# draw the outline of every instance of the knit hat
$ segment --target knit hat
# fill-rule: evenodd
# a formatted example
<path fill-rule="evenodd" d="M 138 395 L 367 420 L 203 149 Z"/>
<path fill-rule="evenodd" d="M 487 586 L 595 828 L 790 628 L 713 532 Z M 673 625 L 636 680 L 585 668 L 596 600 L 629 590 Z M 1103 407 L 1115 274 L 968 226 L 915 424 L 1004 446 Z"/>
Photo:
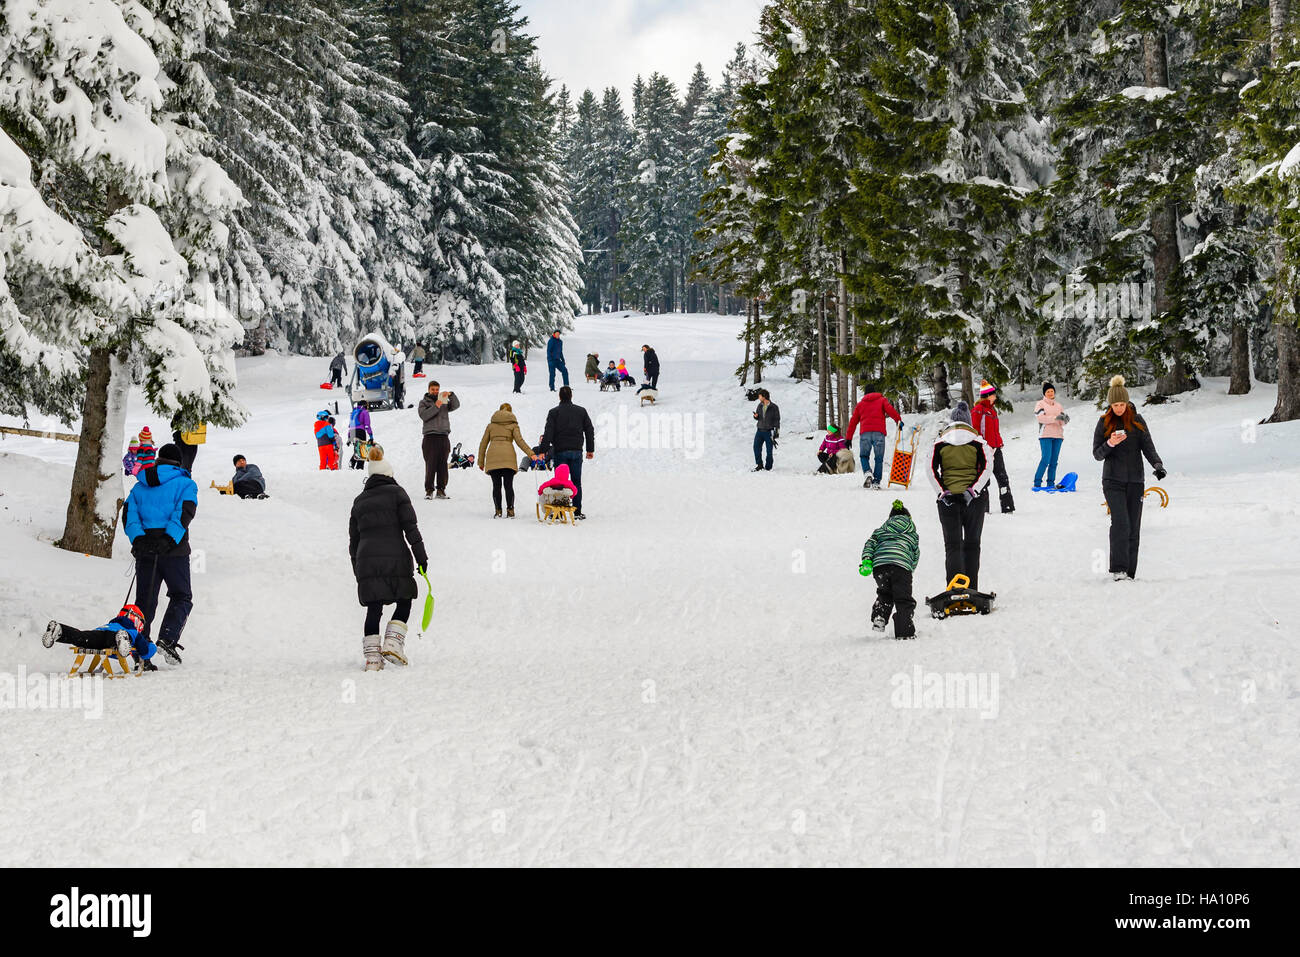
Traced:
<path fill-rule="evenodd" d="M 181 456 L 179 450 L 175 444 L 167 443 L 158 450 L 157 455 L 157 464 L 167 464 L 177 466 L 182 464 Z"/>
<path fill-rule="evenodd" d="M 1107 405 L 1111 405 L 1122 402 L 1126 404 L 1130 402 L 1129 394 L 1125 387 L 1125 378 L 1121 375 L 1116 375 L 1111 379 L 1109 389 L 1107 393 L 1106 400 Z"/>
<path fill-rule="evenodd" d="M 232 465 L 238 467 L 238 462 L 242 459 L 246 460 L 246 456 L 240 454 L 236 454 L 232 460 Z"/>
<path fill-rule="evenodd" d="M 986 380 L 982 380 L 979 394 L 981 399 L 994 395 L 997 391 L 996 387 L 991 384 Z"/>
<path fill-rule="evenodd" d="M 512 347 L 515 348 L 521 348 L 521 343 L 517 340 L 516 340 L 512 342 Z"/>
<path fill-rule="evenodd" d="M 329 419 L 330 415 L 329 410 L 320 410 L 316 415 L 316 419 L 324 421 Z"/>
<path fill-rule="evenodd" d="M 967 425 L 971 425 L 971 416 L 969 407 L 964 400 L 958 402 L 950 414 L 950 420 L 955 423 L 962 423 Z"/>
<path fill-rule="evenodd" d="M 828 433 L 833 434 L 838 434 L 840 431 L 839 427 L 835 425 L 829 425 L 827 429 Z"/>
<path fill-rule="evenodd" d="M 138 440 L 140 445 L 153 445 L 152 433 L 148 427 L 143 427 L 139 434 Z"/>
<path fill-rule="evenodd" d="M 367 471 L 368 475 L 382 475 L 390 477 L 394 477 L 394 470 L 392 464 L 385 459 L 383 447 L 376 444 L 371 447 L 368 454 Z"/>
<path fill-rule="evenodd" d="M 1044 395 L 1050 390 L 1055 392 L 1055 388 L 1054 384 L 1049 381 L 1045 381 L 1043 384 L 1042 389 Z"/>
<path fill-rule="evenodd" d="M 897 515 L 910 515 L 910 513 L 907 509 L 902 501 L 897 499 L 892 503 L 891 512 L 891 517 Z"/>

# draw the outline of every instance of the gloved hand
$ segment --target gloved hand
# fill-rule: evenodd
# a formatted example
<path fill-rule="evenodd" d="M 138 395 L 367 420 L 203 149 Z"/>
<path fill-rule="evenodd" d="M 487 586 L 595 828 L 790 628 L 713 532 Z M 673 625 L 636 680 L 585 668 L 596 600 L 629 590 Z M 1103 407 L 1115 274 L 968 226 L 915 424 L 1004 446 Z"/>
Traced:
<path fill-rule="evenodd" d="M 1167 471 L 1163 467 L 1159 467 L 1154 470 L 1155 479 L 1159 480 L 1163 480 L 1167 475 Z"/>
<path fill-rule="evenodd" d="M 1063 412 L 1056 416 L 1056 420 L 1061 422 L 1064 424 L 1068 424 L 1069 420 L 1069 416 Z"/>
<path fill-rule="evenodd" d="M 951 506 L 953 499 L 952 493 L 946 490 L 941 492 L 938 499 L 944 506 Z"/>
<path fill-rule="evenodd" d="M 961 494 L 966 505 L 970 505 L 977 496 L 969 488 Z"/>
<path fill-rule="evenodd" d="M 872 560 L 868 558 L 862 560 L 859 570 L 861 575 L 865 577 L 872 576 L 873 566 Z"/>
<path fill-rule="evenodd" d="M 418 573 L 422 576 L 426 575 L 427 570 L 427 566 L 425 564 L 421 564 L 417 566 Z"/>

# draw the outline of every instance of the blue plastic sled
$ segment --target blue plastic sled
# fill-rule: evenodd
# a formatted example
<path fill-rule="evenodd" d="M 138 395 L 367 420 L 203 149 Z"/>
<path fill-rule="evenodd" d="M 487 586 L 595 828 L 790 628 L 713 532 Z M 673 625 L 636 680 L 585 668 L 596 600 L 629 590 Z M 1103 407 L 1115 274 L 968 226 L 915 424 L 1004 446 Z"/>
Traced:
<path fill-rule="evenodd" d="M 1073 492 L 1078 491 L 1076 487 L 1078 476 L 1074 471 L 1066 474 L 1058 484 L 1052 487 L 1037 487 L 1032 490 L 1038 492 L 1054 493 L 1059 492 Z"/>

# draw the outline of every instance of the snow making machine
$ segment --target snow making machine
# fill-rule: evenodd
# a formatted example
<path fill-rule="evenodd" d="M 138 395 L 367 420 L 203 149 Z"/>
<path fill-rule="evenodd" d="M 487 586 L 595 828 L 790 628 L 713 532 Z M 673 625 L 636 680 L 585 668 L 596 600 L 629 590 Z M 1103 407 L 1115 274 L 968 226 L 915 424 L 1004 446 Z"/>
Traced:
<path fill-rule="evenodd" d="M 403 353 L 394 347 L 380 333 L 370 333 L 362 338 L 353 349 L 353 371 L 349 393 L 352 407 L 364 399 L 371 411 L 402 408 L 404 397 L 405 362 Z"/>

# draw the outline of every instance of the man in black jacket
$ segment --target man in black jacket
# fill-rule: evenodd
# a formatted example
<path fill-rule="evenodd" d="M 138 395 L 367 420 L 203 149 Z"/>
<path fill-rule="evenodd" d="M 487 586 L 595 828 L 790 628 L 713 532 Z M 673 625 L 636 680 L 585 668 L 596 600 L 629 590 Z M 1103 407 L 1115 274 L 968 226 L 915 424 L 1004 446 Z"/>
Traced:
<path fill-rule="evenodd" d="M 652 388 L 657 390 L 657 382 L 660 370 L 656 351 L 647 344 L 642 347 L 644 362 L 644 377 L 648 385 Z"/>
<path fill-rule="evenodd" d="M 559 391 L 559 404 L 548 413 L 541 449 L 558 465 L 568 465 L 571 479 L 577 491 L 574 501 L 576 519 L 586 519 L 582 509 L 582 484 L 581 477 L 584 439 L 587 459 L 594 458 L 594 428 L 586 410 L 573 404 L 571 387 L 563 386 Z"/>

